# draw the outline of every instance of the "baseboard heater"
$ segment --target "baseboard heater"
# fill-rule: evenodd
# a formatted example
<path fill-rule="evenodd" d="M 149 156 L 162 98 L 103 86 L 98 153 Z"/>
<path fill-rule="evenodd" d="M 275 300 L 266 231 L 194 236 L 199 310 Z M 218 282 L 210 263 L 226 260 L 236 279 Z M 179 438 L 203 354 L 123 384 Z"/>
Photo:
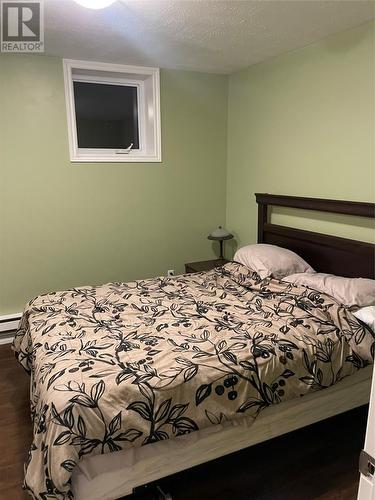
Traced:
<path fill-rule="evenodd" d="M 0 315 L 0 344 L 9 343 L 13 340 L 14 334 L 17 328 L 22 315 L 22 313 L 15 313 L 8 315 Z"/>

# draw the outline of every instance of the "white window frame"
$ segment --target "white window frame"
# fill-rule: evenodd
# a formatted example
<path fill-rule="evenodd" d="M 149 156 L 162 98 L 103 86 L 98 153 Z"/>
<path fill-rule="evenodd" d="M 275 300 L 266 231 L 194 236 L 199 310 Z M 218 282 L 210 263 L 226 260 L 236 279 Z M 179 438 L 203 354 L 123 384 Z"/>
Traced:
<path fill-rule="evenodd" d="M 69 146 L 70 162 L 161 162 L 161 136 L 160 113 L 160 76 L 158 68 L 131 66 L 64 59 L 63 63 Z M 127 145 L 124 145 L 124 149 L 88 148 L 78 148 L 73 81 L 130 86 L 137 87 L 139 142 L 139 149 L 126 150 Z"/>

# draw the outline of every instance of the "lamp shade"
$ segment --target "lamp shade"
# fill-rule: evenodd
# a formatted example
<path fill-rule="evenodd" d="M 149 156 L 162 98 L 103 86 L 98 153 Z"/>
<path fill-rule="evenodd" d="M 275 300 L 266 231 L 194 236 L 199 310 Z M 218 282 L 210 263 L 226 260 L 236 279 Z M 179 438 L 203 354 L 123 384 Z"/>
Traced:
<path fill-rule="evenodd" d="M 219 227 L 215 229 L 208 235 L 208 239 L 213 240 L 219 240 L 217 241 L 224 240 L 228 240 L 234 237 L 233 236 L 233 235 L 226 230 L 226 229 L 221 226 L 219 226 Z"/>

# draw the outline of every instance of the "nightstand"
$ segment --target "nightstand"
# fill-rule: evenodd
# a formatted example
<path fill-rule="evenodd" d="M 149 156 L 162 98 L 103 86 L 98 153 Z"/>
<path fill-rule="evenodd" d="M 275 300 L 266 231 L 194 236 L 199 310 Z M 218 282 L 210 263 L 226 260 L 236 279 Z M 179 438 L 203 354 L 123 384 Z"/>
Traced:
<path fill-rule="evenodd" d="M 216 267 L 218 267 L 222 266 L 228 262 L 230 261 L 226 259 L 212 259 L 214 260 L 201 261 L 197 262 L 187 263 L 185 265 L 185 273 L 194 273 L 212 270 Z"/>

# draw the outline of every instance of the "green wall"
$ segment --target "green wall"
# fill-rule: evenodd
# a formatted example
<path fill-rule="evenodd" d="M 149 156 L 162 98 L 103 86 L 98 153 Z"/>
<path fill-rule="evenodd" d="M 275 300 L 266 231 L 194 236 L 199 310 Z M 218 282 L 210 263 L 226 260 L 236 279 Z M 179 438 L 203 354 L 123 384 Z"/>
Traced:
<path fill-rule="evenodd" d="M 144 164 L 73 164 L 69 162 L 64 90 L 61 59 L 42 56 L 0 55 L 0 253 L 0 315 L 21 311 L 26 301 L 39 293 L 84 284 L 95 284 L 116 280 L 129 280 L 163 274 L 170 268 L 182 273 L 183 263 L 215 256 L 212 243 L 205 238 L 214 226 L 225 222 L 227 86 L 227 77 L 189 72 L 162 70 L 161 75 L 162 148 L 163 162 Z"/>
<path fill-rule="evenodd" d="M 253 192 L 263 192 L 367 201 L 375 201 L 374 120 L 375 107 L 374 94 L 374 27 L 372 23 L 328 38 L 318 43 L 251 67 L 228 78 L 224 76 L 166 70 L 161 71 L 162 138 L 163 162 L 146 164 L 70 164 L 68 157 L 67 130 L 61 59 L 36 56 L 0 55 L 0 315 L 20 311 L 28 299 L 42 292 L 85 284 L 97 284 L 113 280 L 129 280 L 163 274 L 170 268 L 182 273 L 184 262 L 212 258 L 217 249 L 205 237 L 214 226 L 223 223 L 233 232 L 239 245 L 256 241 L 256 207 Z M 372 221 L 333 216 L 305 213 L 297 217 L 295 212 L 280 209 L 272 214 L 272 221 L 375 242 L 375 233 Z M 228 254 L 234 251 L 236 242 L 227 242 Z"/>
<path fill-rule="evenodd" d="M 261 192 L 365 201 L 375 201 L 374 122 L 375 101 L 374 60 L 374 24 L 372 23 L 330 37 L 320 42 L 257 65 L 231 76 L 229 80 L 227 191 L 227 227 L 234 232 L 239 245 L 256 242 L 256 205 L 253 192 Z M 328 217 L 330 224 L 326 223 L 327 215 L 303 213 L 304 218 L 297 217 L 290 211 L 279 209 L 271 220 L 313 230 L 371 241 L 375 241 L 375 233 L 372 221 L 348 218 Z"/>

